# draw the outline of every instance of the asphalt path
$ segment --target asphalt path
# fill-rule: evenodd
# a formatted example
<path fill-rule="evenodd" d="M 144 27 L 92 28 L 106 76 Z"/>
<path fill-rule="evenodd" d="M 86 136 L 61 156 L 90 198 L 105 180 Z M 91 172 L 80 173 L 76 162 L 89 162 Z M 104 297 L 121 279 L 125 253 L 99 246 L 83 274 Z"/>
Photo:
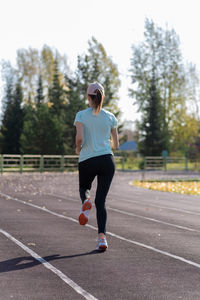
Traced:
<path fill-rule="evenodd" d="M 153 299 L 158 300 L 167 299 L 200 299 L 200 197 L 153 191 L 130 185 L 131 180 L 144 178 L 200 178 L 200 173 L 183 173 L 148 172 L 144 174 L 139 172 L 116 172 L 107 200 L 108 219 L 107 224 L 107 238 L 109 247 L 107 251 L 102 253 L 95 251 L 97 240 L 97 231 L 95 209 L 94 204 L 91 212 L 88 226 L 80 226 L 77 220 L 81 207 L 78 190 L 78 173 L 61 173 L 5 174 L 0 176 L 0 300 L 12 299 L 21 300 L 107 299 L 111 300 L 116 299 Z M 91 195 L 94 200 L 96 180 L 92 188 Z"/>

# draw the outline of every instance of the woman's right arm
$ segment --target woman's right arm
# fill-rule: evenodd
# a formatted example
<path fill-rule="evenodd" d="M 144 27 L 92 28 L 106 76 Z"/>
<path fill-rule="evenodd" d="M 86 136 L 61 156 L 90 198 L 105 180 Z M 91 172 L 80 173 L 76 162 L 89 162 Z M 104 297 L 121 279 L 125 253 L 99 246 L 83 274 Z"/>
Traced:
<path fill-rule="evenodd" d="M 81 150 L 81 146 L 83 141 L 84 136 L 83 125 L 81 122 L 76 122 L 76 154 L 78 154 L 79 155 Z"/>
<path fill-rule="evenodd" d="M 112 144 L 113 149 L 118 149 L 119 145 L 118 136 L 117 127 L 116 127 L 112 129 L 111 130 Z"/>

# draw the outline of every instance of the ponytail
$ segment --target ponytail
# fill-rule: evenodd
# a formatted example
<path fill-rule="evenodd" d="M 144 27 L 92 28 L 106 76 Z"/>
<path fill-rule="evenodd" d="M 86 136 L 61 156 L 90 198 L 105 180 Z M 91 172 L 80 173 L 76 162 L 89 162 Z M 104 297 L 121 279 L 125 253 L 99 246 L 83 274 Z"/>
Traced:
<path fill-rule="evenodd" d="M 93 105 L 94 110 L 95 108 L 95 113 L 99 113 L 102 107 L 103 99 L 103 94 L 101 90 L 100 89 L 96 89 L 95 91 L 95 95 L 88 95 L 91 97 Z"/>

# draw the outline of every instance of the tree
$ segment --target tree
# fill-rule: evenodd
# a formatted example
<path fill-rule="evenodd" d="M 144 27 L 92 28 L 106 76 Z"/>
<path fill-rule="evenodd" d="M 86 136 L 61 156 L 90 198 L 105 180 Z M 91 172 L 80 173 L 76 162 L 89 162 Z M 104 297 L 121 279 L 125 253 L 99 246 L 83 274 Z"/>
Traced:
<path fill-rule="evenodd" d="M 184 92 L 185 76 L 183 62 L 180 50 L 180 44 L 179 39 L 174 30 L 163 29 L 155 25 L 153 21 L 146 19 L 145 24 L 145 31 L 144 33 L 145 41 L 133 46 L 133 55 L 131 61 L 131 67 L 130 71 L 131 73 L 132 87 L 130 90 L 130 96 L 134 98 L 138 107 L 138 111 L 144 114 L 146 109 L 151 103 L 151 98 L 149 95 L 149 86 L 151 86 L 152 79 L 155 78 L 156 90 L 159 91 L 160 103 L 160 110 L 159 114 L 162 115 L 162 122 L 161 127 L 163 131 L 162 134 L 162 142 L 163 146 L 166 150 L 170 150 L 170 143 L 173 123 L 177 116 L 178 111 L 181 112 L 181 107 L 183 107 L 186 100 L 186 96 Z M 149 130 L 148 126 L 142 129 Z M 146 153 L 149 151 L 143 151 Z"/>
<path fill-rule="evenodd" d="M 82 89 L 82 85 L 80 83 L 78 76 L 74 76 L 73 78 L 66 75 L 65 77 L 66 83 L 68 87 L 67 94 L 68 103 L 66 107 L 65 114 L 66 129 L 64 135 L 64 140 L 65 152 L 68 153 L 74 153 L 74 147 L 76 131 L 74 124 L 74 122 L 75 116 L 77 112 L 86 108 L 86 104 L 85 97 L 83 97 Z"/>
<path fill-rule="evenodd" d="M 55 63 L 59 64 L 63 70 L 59 74 L 60 78 L 63 72 L 68 72 L 69 70 L 66 59 L 66 56 L 59 53 L 57 49 L 53 49 L 46 45 L 45 44 L 41 50 L 40 50 L 29 47 L 28 49 L 18 49 L 17 54 L 17 66 L 15 71 L 20 79 L 21 84 L 23 92 L 23 96 L 25 104 L 29 101 L 33 103 L 36 98 L 38 82 L 38 77 L 40 74 L 43 84 L 44 100 L 47 101 L 49 89 L 52 85 L 55 72 Z"/>
<path fill-rule="evenodd" d="M 74 153 L 74 144 L 76 131 L 73 123 L 77 112 L 86 108 L 87 100 L 86 93 L 88 84 L 96 81 L 100 82 L 104 87 L 106 96 L 104 101 L 103 106 L 111 111 L 119 118 L 120 112 L 117 106 L 118 95 L 117 95 L 120 82 L 117 67 L 107 55 L 105 50 L 101 43 L 100 43 L 93 37 L 89 42 L 89 47 L 87 52 L 81 56 L 79 55 L 77 59 L 77 68 L 75 74 L 66 74 L 65 78 L 67 89 L 67 97 L 68 103 L 66 107 L 66 120 L 67 130 L 65 130 L 65 148 L 68 154 L 70 152 Z"/>
<path fill-rule="evenodd" d="M 20 139 L 21 145 L 21 153 L 40 154 L 64 154 L 63 145 L 63 134 L 62 127 L 57 117 L 52 115 L 50 112 L 47 104 L 41 104 L 37 110 L 32 116 L 28 115 L 24 123 L 23 131 Z"/>
<path fill-rule="evenodd" d="M 177 153 L 177 152 L 183 155 L 188 155 L 189 152 L 191 152 L 191 148 L 196 144 L 198 143 L 199 135 L 200 125 L 199 121 L 195 118 L 195 115 L 191 115 L 186 112 L 186 109 L 183 108 L 183 112 L 176 119 L 173 124 L 173 134 L 172 147 L 172 151 Z"/>
<path fill-rule="evenodd" d="M 33 48 L 25 49 L 19 49 L 17 52 L 17 65 L 13 72 L 17 76 L 21 91 L 20 100 L 20 107 L 23 112 L 23 119 L 24 123 L 20 138 L 20 145 L 16 146 L 24 153 L 50 153 L 55 154 L 74 153 L 74 146 L 75 128 L 73 124 L 76 112 L 87 107 L 86 91 L 88 84 L 94 81 L 99 81 L 104 85 L 106 93 L 106 98 L 104 103 L 105 107 L 109 109 L 117 115 L 119 114 L 119 110 L 117 106 L 117 94 L 120 83 L 117 67 L 107 55 L 102 45 L 93 38 L 89 43 L 89 48 L 86 54 L 78 57 L 78 62 L 77 69 L 75 73 L 70 72 L 67 63 L 66 56 L 60 55 L 58 51 L 45 45 L 41 51 Z M 13 83 L 7 84 L 5 107 L 3 114 L 3 124 L 1 131 L 0 143 L 5 145 L 12 144 L 12 135 L 7 134 L 8 126 L 17 115 L 14 115 L 13 111 L 16 104 L 16 92 L 14 88 L 16 85 L 16 79 Z M 8 149 L 4 147 L 4 151 L 8 152 Z M 5 77 L 8 75 L 5 68 Z M 11 138 L 11 140 L 5 140 Z"/>
<path fill-rule="evenodd" d="M 5 61 L 3 61 L 1 65 L 2 65 L 2 77 L 4 81 L 4 92 L 2 101 L 2 105 L 1 128 L 1 141 L 0 139 L 1 145 L 1 153 L 6 153 L 6 151 L 8 143 L 8 139 L 9 135 L 7 137 L 7 123 L 8 123 L 11 116 L 13 100 L 14 86 L 14 71 L 10 63 Z"/>
<path fill-rule="evenodd" d="M 43 89 L 42 78 L 41 74 L 40 73 L 38 81 L 38 85 L 36 99 L 36 104 L 38 107 L 43 103 L 44 99 Z"/>
<path fill-rule="evenodd" d="M 59 120 L 57 116 L 52 116 L 47 105 L 45 104 L 38 109 L 37 116 L 38 119 L 36 127 L 37 135 L 37 144 L 38 150 L 42 154 L 64 154 L 63 143 L 63 127 Z"/>
<path fill-rule="evenodd" d="M 29 101 L 34 102 L 35 94 L 35 88 L 37 85 L 37 81 L 38 75 L 40 71 L 40 64 L 39 51 L 36 49 L 29 47 L 29 49 L 18 49 L 17 52 L 17 65 L 16 72 L 21 83 L 21 85 L 23 92 L 23 97 L 26 104 Z"/>
<path fill-rule="evenodd" d="M 57 116 L 60 117 L 62 116 L 62 113 L 67 101 L 66 97 L 66 93 L 60 80 L 60 75 L 58 67 L 58 62 L 56 59 L 54 62 L 54 73 L 52 85 L 49 89 L 49 95 L 48 99 L 52 106 L 51 107 L 51 112 Z"/>
<path fill-rule="evenodd" d="M 23 131 L 20 138 L 21 150 L 22 153 L 35 154 L 64 154 L 63 139 L 63 134 L 64 128 L 62 123 L 57 115 L 52 113 L 49 108 L 47 103 L 42 102 L 44 98 L 43 93 L 42 79 L 39 75 L 37 94 L 36 97 L 36 101 L 37 105 L 35 107 L 30 103 L 25 106 L 25 115 L 24 122 Z"/>
<path fill-rule="evenodd" d="M 186 64 L 186 76 L 185 87 L 185 91 L 184 91 L 187 96 L 187 106 L 188 110 L 196 119 L 200 121 L 200 80 L 199 73 L 196 67 L 197 66 L 192 63 L 191 62 Z"/>
<path fill-rule="evenodd" d="M 77 75 L 80 83 L 82 87 L 82 97 L 85 97 L 86 91 L 89 83 L 97 81 L 101 83 L 104 87 L 106 97 L 103 105 L 110 110 L 117 116 L 119 116 L 120 112 L 117 106 L 118 95 L 118 91 L 120 84 L 119 74 L 117 66 L 107 54 L 102 44 L 97 41 L 93 36 L 92 39 L 88 42 L 89 44 L 88 52 L 82 56 L 78 57 Z"/>
<path fill-rule="evenodd" d="M 3 136 L 3 140 L 2 151 L 4 153 L 15 154 L 19 154 L 20 152 L 20 136 L 22 132 L 24 119 L 24 111 L 22 107 L 23 98 L 21 86 L 19 81 L 17 82 L 14 93 L 9 95 L 10 99 L 9 97 L 6 108 L 4 114 L 2 122 L 1 132 Z"/>
<path fill-rule="evenodd" d="M 37 152 L 38 143 L 37 136 L 37 123 L 38 119 L 37 116 L 36 111 L 30 103 L 25 106 L 24 111 L 25 116 L 24 117 L 24 123 L 22 132 L 20 138 L 20 152 L 23 154 L 39 154 L 41 153 Z"/>
<path fill-rule="evenodd" d="M 144 113 L 142 116 L 142 121 L 140 125 L 141 132 L 142 132 L 141 136 L 142 138 L 139 144 L 139 152 L 145 156 L 149 155 L 150 156 L 160 156 L 162 152 L 163 149 L 166 149 L 166 145 L 164 143 L 163 134 L 163 130 L 162 126 L 163 126 L 161 110 L 160 103 L 160 97 L 156 87 L 155 79 L 153 78 L 150 84 L 149 89 L 149 96 L 146 102 L 146 107 L 145 105 Z"/>

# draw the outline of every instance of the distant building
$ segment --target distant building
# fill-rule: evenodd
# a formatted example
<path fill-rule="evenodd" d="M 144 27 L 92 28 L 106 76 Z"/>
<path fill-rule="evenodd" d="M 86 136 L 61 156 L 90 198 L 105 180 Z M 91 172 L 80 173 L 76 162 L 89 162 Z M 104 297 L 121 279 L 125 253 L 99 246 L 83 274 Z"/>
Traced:
<path fill-rule="evenodd" d="M 120 144 L 119 150 L 122 151 L 137 151 L 137 143 L 134 141 L 128 141 L 126 142 L 121 145 Z"/>

